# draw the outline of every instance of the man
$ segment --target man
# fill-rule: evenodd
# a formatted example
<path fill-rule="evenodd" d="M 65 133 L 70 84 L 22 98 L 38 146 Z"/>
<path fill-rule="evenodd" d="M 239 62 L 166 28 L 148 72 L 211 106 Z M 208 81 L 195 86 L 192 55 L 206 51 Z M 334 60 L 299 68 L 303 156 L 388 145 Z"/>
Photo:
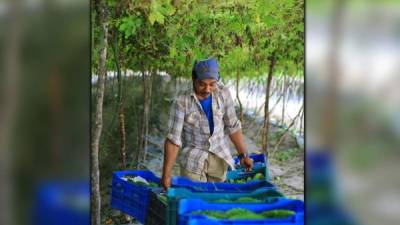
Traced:
<path fill-rule="evenodd" d="M 248 169 L 252 168 L 253 164 L 252 160 L 248 157 L 243 139 L 241 128 L 241 124 L 236 115 L 233 100 L 227 88 L 218 83 L 219 79 L 218 67 L 216 59 L 211 58 L 201 61 L 196 61 L 192 70 L 192 75 L 193 87 L 179 96 L 171 107 L 169 116 L 168 131 L 164 146 L 164 159 L 162 180 L 162 184 L 165 189 L 171 186 L 172 169 L 178 154 L 179 149 L 182 148 L 180 156 L 181 176 L 185 176 L 193 180 L 208 182 L 222 182 L 226 180 L 227 166 L 234 168 L 234 161 L 230 152 L 229 146 L 225 139 L 226 132 L 235 146 L 240 158 L 240 163 Z"/>

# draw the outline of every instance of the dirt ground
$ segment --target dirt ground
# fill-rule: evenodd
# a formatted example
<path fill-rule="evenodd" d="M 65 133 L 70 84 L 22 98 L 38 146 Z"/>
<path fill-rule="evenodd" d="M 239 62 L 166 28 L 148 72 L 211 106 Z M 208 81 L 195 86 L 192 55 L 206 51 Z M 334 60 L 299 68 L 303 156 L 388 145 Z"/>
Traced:
<path fill-rule="evenodd" d="M 291 135 L 287 135 L 283 142 L 282 142 L 274 153 L 274 146 L 272 145 L 268 147 L 268 152 L 269 174 L 271 178 L 271 182 L 277 186 L 280 191 L 288 197 L 304 200 L 304 146 L 302 143 L 298 144 L 296 138 Z M 243 132 L 245 136 L 245 141 L 249 152 L 261 153 L 261 131 L 256 130 L 252 127 L 261 127 L 261 121 L 257 121 L 257 126 L 250 122 L 245 122 L 250 120 L 245 120 L 243 127 Z M 283 129 L 270 123 L 270 133 L 278 133 L 285 129 Z M 277 156 L 281 153 L 289 151 L 290 149 L 292 152 L 287 159 L 281 160 Z M 271 138 L 270 142 L 274 143 L 274 140 Z"/>

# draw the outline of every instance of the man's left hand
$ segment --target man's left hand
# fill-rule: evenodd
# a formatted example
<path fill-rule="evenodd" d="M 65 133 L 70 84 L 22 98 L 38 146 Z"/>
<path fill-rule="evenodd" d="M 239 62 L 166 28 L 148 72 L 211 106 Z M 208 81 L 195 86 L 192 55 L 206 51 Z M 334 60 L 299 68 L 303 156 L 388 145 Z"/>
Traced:
<path fill-rule="evenodd" d="M 246 168 L 245 170 L 247 171 L 251 171 L 253 166 L 253 160 L 249 157 L 247 156 L 241 159 L 240 160 L 240 164 Z"/>

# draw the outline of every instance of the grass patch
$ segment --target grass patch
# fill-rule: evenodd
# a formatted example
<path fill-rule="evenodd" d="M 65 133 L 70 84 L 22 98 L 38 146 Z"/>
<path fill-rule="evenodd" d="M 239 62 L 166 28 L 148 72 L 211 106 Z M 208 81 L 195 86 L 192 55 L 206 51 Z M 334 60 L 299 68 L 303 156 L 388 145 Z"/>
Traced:
<path fill-rule="evenodd" d="M 300 150 L 299 148 L 290 148 L 286 150 L 280 150 L 274 153 L 273 156 L 274 159 L 281 162 L 285 162 L 295 157 L 299 154 Z"/>

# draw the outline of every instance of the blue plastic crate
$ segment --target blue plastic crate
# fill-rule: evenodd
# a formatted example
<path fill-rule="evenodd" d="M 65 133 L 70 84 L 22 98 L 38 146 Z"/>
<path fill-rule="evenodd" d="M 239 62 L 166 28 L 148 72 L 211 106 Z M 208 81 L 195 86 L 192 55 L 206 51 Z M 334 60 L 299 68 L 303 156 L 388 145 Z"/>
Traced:
<path fill-rule="evenodd" d="M 307 172 L 309 172 L 309 176 L 307 176 L 307 179 L 311 182 L 317 182 L 321 181 L 326 182 L 333 182 L 330 180 L 334 179 L 335 175 L 335 171 L 334 158 L 333 154 L 331 152 L 320 150 L 322 151 L 311 151 L 306 155 L 307 159 Z"/>
<path fill-rule="evenodd" d="M 143 170 L 128 170 L 124 171 L 117 171 L 113 173 L 112 181 L 111 202 L 111 207 L 119 210 L 134 217 L 142 223 L 145 223 L 146 215 L 148 210 L 150 193 L 154 189 L 160 189 L 158 188 L 153 188 L 145 186 L 139 185 L 134 184 L 129 182 L 122 179 L 125 176 L 139 176 L 147 180 L 147 181 L 157 183 L 160 187 L 160 178 L 156 177 L 151 171 Z"/>
<path fill-rule="evenodd" d="M 161 193 L 162 189 L 158 189 L 156 190 L 152 190 L 150 193 L 150 197 L 148 211 L 145 221 L 145 225 L 162 225 L 166 224 L 167 214 L 167 203 L 160 200 L 159 195 Z"/>
<path fill-rule="evenodd" d="M 297 225 L 304 224 L 304 202 L 299 200 L 281 199 L 278 201 L 271 203 L 258 204 L 250 203 L 210 203 L 197 199 L 182 199 L 180 202 L 178 211 L 179 219 L 179 225 L 198 224 L 206 225 L 213 224 L 217 224 L 221 225 L 230 224 L 236 225 L 241 224 L 286 224 Z M 199 210 L 211 210 L 226 211 L 235 208 L 241 208 L 253 211 L 253 212 L 260 213 L 263 211 L 281 209 L 293 210 L 296 214 L 284 219 L 261 219 L 255 220 L 249 219 L 245 220 L 241 219 L 236 220 L 222 219 L 211 219 L 204 215 L 193 215 L 192 212 Z"/>
<path fill-rule="evenodd" d="M 252 181 L 242 184 L 236 184 L 217 182 L 203 182 L 193 181 L 188 178 L 184 177 L 179 177 L 173 176 L 171 182 L 172 183 L 171 187 L 177 187 L 186 188 L 194 192 L 210 192 L 225 193 L 229 193 L 248 192 L 253 191 L 259 188 L 266 188 L 277 189 L 274 185 L 268 181 L 264 180 L 258 180 Z"/>
<path fill-rule="evenodd" d="M 90 223 L 90 185 L 89 181 L 48 181 L 50 182 L 43 183 L 38 186 L 34 197 L 33 206 L 32 225 L 68 225 L 72 224 L 81 225 L 86 225 Z"/>
<path fill-rule="evenodd" d="M 328 225 L 360 225 L 360 222 L 356 220 L 346 208 L 346 207 L 339 205 L 324 204 L 314 205 L 309 206 L 309 202 L 307 202 L 306 215 L 307 213 L 307 224 L 314 225 L 321 225 L 319 224 Z"/>
<path fill-rule="evenodd" d="M 252 221 L 247 220 L 243 220 L 229 221 L 230 220 L 223 221 L 213 220 L 201 218 L 191 218 L 187 223 L 187 225 L 272 225 L 270 224 L 277 225 L 302 225 L 305 223 L 303 222 L 293 222 L 289 223 L 279 222 L 273 222 L 261 220 L 257 221 L 258 220 L 250 220 Z"/>
<path fill-rule="evenodd" d="M 242 197 L 251 197 L 260 200 L 264 202 L 272 202 L 276 201 L 276 199 L 285 197 L 284 195 L 276 190 L 268 188 L 261 188 L 251 192 L 231 193 L 224 193 L 202 192 L 194 192 L 185 188 L 169 188 L 167 194 L 168 198 L 167 217 L 168 225 L 175 225 L 177 224 L 179 201 L 186 198 L 195 199 L 200 199 L 212 202 L 222 199 L 227 200 L 235 200 Z M 254 203 L 257 204 L 263 204 L 261 203 Z"/>
<path fill-rule="evenodd" d="M 339 204 L 341 200 L 338 185 L 337 179 L 337 175 L 335 172 L 334 156 L 331 152 L 324 150 L 320 150 L 318 151 L 310 151 L 310 153 L 307 153 L 307 165 L 306 169 L 307 175 L 306 183 L 310 187 L 306 189 L 307 198 L 310 204 Z"/>
<path fill-rule="evenodd" d="M 266 158 L 265 154 L 252 154 L 248 156 L 252 159 L 253 159 L 253 162 L 256 166 L 256 164 L 262 166 L 266 166 L 267 161 Z M 234 157 L 235 165 L 240 165 L 239 162 L 240 161 L 238 157 L 236 157 L 238 156 Z"/>
<path fill-rule="evenodd" d="M 254 168 L 250 171 L 241 170 L 237 170 L 227 171 L 227 182 L 231 181 L 229 180 L 245 179 L 249 177 L 251 178 L 258 173 L 261 173 L 264 177 L 263 181 L 264 180 L 268 180 L 268 174 L 266 174 L 266 170 L 268 170 L 264 167 L 260 167 L 262 168 Z"/>
<path fill-rule="evenodd" d="M 268 166 L 268 162 L 266 157 L 265 154 L 252 154 L 248 156 L 253 160 L 253 170 L 255 170 L 259 171 L 263 170 L 262 172 L 265 177 L 266 181 L 270 179 L 269 175 Z M 245 169 L 240 165 L 240 161 L 238 157 L 234 157 L 235 165 L 235 169 L 239 172 L 245 172 Z M 231 170 L 229 168 L 228 173 L 228 175 Z"/>

